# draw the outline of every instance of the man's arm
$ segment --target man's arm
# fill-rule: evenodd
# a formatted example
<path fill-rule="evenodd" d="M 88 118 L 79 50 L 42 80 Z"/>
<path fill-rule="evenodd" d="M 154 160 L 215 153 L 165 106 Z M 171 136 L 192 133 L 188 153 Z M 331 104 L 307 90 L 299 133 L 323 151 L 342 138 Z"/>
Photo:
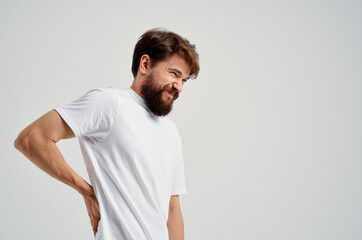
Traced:
<path fill-rule="evenodd" d="M 99 206 L 92 186 L 88 183 L 71 168 L 66 162 L 55 143 L 62 139 L 66 139 L 75 137 L 74 133 L 68 125 L 55 110 L 51 110 L 22 130 L 14 142 L 14 146 L 18 150 L 38 167 L 42 170 L 58 180 L 70 186 L 79 192 L 83 197 L 87 206 L 88 215 L 90 217 L 94 235 L 96 232 L 99 220 Z"/>
<path fill-rule="evenodd" d="M 172 195 L 170 200 L 169 209 L 169 214 L 167 224 L 168 229 L 169 237 L 170 240 L 184 240 L 184 226 L 183 219 L 181 211 L 181 209 L 179 201 L 179 195 Z"/>

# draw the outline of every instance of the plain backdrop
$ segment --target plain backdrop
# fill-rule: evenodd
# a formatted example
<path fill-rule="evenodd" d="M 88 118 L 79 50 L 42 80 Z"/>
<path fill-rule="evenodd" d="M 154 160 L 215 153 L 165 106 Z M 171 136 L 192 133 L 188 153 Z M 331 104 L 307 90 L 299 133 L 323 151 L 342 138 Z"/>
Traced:
<path fill-rule="evenodd" d="M 93 239 L 93 233 L 82 196 L 72 188 L 56 180 L 40 170 L 13 147 L 13 142 L 21 130 L 53 108 L 67 103 L 78 98 L 90 89 L 102 87 L 130 87 L 132 83 L 131 62 L 134 46 L 140 35 L 151 28 L 162 27 L 180 34 L 196 45 L 200 58 L 201 71 L 199 77 L 186 83 L 169 116 L 178 125 L 183 143 L 187 191 L 180 199 L 184 219 L 186 240 L 242 239 L 249 240 L 346 240 L 362 239 L 362 99 L 361 95 L 362 85 L 362 6 L 361 1 L 176 1 L 10 1 L 0 0 L 0 148 L 0 238 L 8 240 L 65 240 Z M 66 160 L 84 179 L 89 180 L 80 151 L 78 140 L 74 138 L 56 143 Z"/>

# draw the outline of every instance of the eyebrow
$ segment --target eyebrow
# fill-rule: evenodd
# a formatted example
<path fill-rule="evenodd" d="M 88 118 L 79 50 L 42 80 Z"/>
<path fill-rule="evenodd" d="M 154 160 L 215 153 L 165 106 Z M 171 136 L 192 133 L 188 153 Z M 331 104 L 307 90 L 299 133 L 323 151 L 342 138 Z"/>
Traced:
<path fill-rule="evenodd" d="M 182 72 L 180 70 L 173 68 L 169 68 L 170 71 L 174 71 L 178 73 L 180 75 L 182 75 Z M 186 80 L 190 79 L 190 76 L 189 76 L 186 78 L 183 79 Z"/>

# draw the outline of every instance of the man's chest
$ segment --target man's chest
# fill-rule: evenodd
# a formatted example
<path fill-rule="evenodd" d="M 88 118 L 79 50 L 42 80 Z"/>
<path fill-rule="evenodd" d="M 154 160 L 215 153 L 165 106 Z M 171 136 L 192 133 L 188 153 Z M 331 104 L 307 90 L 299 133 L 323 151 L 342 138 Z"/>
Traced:
<path fill-rule="evenodd" d="M 109 137 L 108 136 L 107 141 L 102 143 L 105 147 L 109 148 L 113 155 L 112 159 L 116 165 L 127 163 L 133 166 L 135 164 L 141 168 L 151 170 L 168 172 L 173 170 L 177 152 L 177 136 L 173 125 L 166 121 L 158 118 L 154 119 L 146 116 L 141 112 L 124 111 L 123 114 L 117 117 Z"/>

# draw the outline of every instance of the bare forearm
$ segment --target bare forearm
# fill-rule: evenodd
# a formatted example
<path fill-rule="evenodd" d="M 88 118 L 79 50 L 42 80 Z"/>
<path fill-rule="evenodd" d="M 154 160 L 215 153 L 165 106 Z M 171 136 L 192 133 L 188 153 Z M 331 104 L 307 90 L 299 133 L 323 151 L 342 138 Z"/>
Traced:
<path fill-rule="evenodd" d="M 169 237 L 170 240 L 184 240 L 184 226 L 182 214 L 180 208 L 177 209 L 173 210 L 172 209 L 169 213 L 167 224 L 168 229 Z"/>
<path fill-rule="evenodd" d="M 48 141 L 36 136 L 25 138 L 24 140 L 23 138 L 20 143 L 15 146 L 21 152 L 31 161 L 38 167 L 42 170 L 58 180 L 70 186 L 76 190 L 83 195 L 85 195 L 91 192 L 91 186 L 82 178 L 67 164 L 57 146 L 56 147 L 56 143 L 50 140 Z"/>

